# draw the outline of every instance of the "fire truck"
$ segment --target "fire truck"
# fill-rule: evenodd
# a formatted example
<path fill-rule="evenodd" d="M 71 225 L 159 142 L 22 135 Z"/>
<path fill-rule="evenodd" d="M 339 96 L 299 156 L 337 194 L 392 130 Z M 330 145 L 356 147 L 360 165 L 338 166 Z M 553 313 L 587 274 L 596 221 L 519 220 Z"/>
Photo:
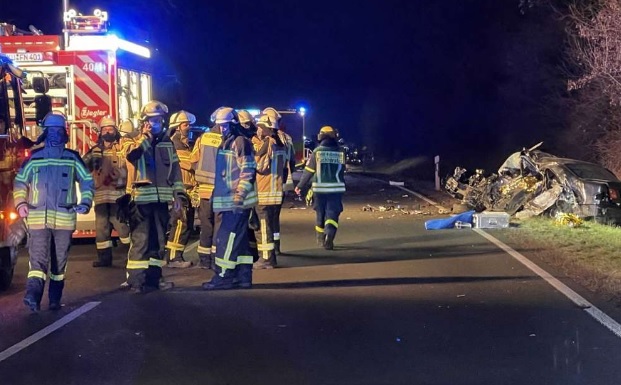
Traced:
<path fill-rule="evenodd" d="M 152 99 L 152 77 L 149 70 L 151 53 L 148 48 L 121 38 L 109 30 L 108 12 L 95 9 L 92 15 L 85 16 L 68 9 L 64 14 L 63 25 L 63 35 L 44 35 L 32 25 L 28 32 L 8 23 L 0 23 L 0 50 L 27 74 L 23 84 L 24 94 L 25 135 L 32 139 L 36 138 L 41 130 L 37 124 L 49 110 L 57 110 L 67 115 L 70 132 L 69 147 L 84 155 L 98 140 L 97 124 L 103 116 L 109 115 L 119 122 L 129 118 L 137 125 L 140 111 L 143 105 Z M 95 237 L 94 209 L 88 215 L 79 215 L 75 237 Z M 43 78 L 45 82 L 35 82 L 34 78 Z"/>
<path fill-rule="evenodd" d="M 0 291 L 8 288 L 12 280 L 14 268 L 17 257 L 17 250 L 15 246 L 10 246 L 8 240 L 9 229 L 19 218 L 15 211 L 13 201 L 13 181 L 21 164 L 27 158 L 30 145 L 26 145 L 23 137 L 24 115 L 21 82 L 23 71 L 16 67 L 8 57 L 0 53 Z"/>

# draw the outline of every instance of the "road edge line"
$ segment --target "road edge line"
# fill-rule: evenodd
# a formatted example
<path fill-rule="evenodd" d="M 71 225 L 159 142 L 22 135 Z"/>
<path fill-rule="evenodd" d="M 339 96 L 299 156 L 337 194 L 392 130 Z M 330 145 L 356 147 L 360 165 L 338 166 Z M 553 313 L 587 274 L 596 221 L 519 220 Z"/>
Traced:
<path fill-rule="evenodd" d="M 526 257 L 483 230 L 476 228 L 472 230 L 477 233 L 510 255 L 519 262 L 539 276 L 558 291 L 565 296 L 575 304 L 587 312 L 592 317 L 612 332 L 618 337 L 621 337 L 621 325 L 616 321 L 579 294 L 537 265 Z"/>
<path fill-rule="evenodd" d="M 540 277 L 575 304 L 580 307 L 592 317 L 618 337 L 621 337 L 621 326 L 618 322 L 556 278 L 540 267 L 523 255 L 501 241 L 481 229 L 473 228 L 472 230 L 486 239 L 521 263 Z M 401 186 L 395 186 L 418 197 L 439 208 L 445 209 L 437 203 L 418 193 Z M 372 179 L 381 180 L 376 178 Z"/>
<path fill-rule="evenodd" d="M 57 330 L 99 305 L 102 302 L 89 302 L 84 305 L 51 324 L 42 329 L 23 340 L 8 348 L 0 353 L 0 362 L 5 360 Z"/>

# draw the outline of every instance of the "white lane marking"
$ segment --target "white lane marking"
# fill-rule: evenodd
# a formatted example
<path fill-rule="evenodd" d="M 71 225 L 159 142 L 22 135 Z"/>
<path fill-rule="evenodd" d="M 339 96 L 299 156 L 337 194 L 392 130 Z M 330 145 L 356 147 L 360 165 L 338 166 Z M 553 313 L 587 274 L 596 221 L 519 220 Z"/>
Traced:
<path fill-rule="evenodd" d="M 87 312 L 98 306 L 101 302 L 89 302 L 58 320 L 52 324 L 37 332 L 18 343 L 1 352 L 0 353 L 0 363 L 13 355 L 33 344 L 50 334 Z"/>
<path fill-rule="evenodd" d="M 475 228 L 474 231 L 513 257 L 543 279 L 557 290 L 564 295 L 578 306 L 582 308 L 591 316 L 612 332 L 618 337 L 621 337 L 621 325 L 616 321 L 587 300 L 541 268 L 521 254 L 491 235 L 480 229 Z M 415 195 L 425 200 L 429 203 L 437 207 L 441 207 L 436 203 L 417 193 L 401 186 L 394 186 L 399 188 Z"/>

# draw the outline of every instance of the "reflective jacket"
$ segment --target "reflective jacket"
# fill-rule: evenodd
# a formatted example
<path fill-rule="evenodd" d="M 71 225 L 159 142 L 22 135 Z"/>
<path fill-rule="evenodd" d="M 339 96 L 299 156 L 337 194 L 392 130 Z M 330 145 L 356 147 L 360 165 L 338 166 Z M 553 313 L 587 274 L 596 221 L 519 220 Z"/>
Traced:
<path fill-rule="evenodd" d="M 188 143 L 188 137 L 182 135 L 180 131 L 176 131 L 171 138 L 178 157 L 181 171 L 182 182 L 186 190 L 191 190 L 196 184 L 194 172 L 191 161 L 191 149 Z"/>
<path fill-rule="evenodd" d="M 254 152 L 250 140 L 242 136 L 228 135 L 223 141 L 221 148 L 218 149 L 216 160 L 216 175 L 214 189 L 212 199 L 214 212 L 231 211 L 238 207 L 245 208 L 249 208 L 257 204 L 257 195 L 255 189 L 256 165 L 254 157 Z"/>
<path fill-rule="evenodd" d="M 127 171 L 127 175 L 125 189 L 125 193 L 129 194 L 132 192 L 134 181 L 136 178 L 136 170 L 134 166 L 131 162 L 127 160 L 127 154 L 135 141 L 135 137 L 131 135 L 127 135 L 123 137 L 119 141 L 121 148 L 121 153 L 125 162 L 125 166 Z"/>
<path fill-rule="evenodd" d="M 340 148 L 334 139 L 324 139 L 318 147 L 314 149 L 308 160 L 298 186 L 304 187 L 312 177 L 312 187 L 313 193 L 341 193 L 345 192 L 344 174 L 345 170 L 345 154 L 344 150 Z"/>
<path fill-rule="evenodd" d="M 190 156 L 190 160 L 195 173 L 195 178 L 198 184 L 198 190 L 200 198 L 205 199 L 211 199 L 213 193 L 215 180 L 216 166 L 216 160 L 218 151 L 222 143 L 222 136 L 220 132 L 214 131 L 204 133 L 195 143 Z"/>
<path fill-rule="evenodd" d="M 273 137 L 268 136 L 261 138 L 254 136 L 252 142 L 254 148 L 257 167 L 256 178 L 256 182 L 259 205 L 277 205 L 282 203 L 283 191 L 283 177 L 286 155 L 284 146 L 279 145 Z"/>
<path fill-rule="evenodd" d="M 146 135 L 140 135 L 133 143 L 129 144 L 126 158 L 134 166 L 136 170 L 131 193 L 133 201 L 139 204 L 154 203 L 158 202 L 167 203 L 172 202 L 175 197 L 186 192 L 181 179 L 181 173 L 178 158 L 172 142 L 167 135 L 163 134 L 150 140 Z"/>
<path fill-rule="evenodd" d="M 119 142 L 108 144 L 104 143 L 91 148 L 84 156 L 83 159 L 86 165 L 91 172 L 93 177 L 95 189 L 94 200 L 95 205 L 105 203 L 115 203 L 117 198 L 121 197 L 125 193 L 127 178 L 127 170 L 125 157 Z"/>
<path fill-rule="evenodd" d="M 292 176 L 292 174 L 295 169 L 295 151 L 293 142 L 292 137 L 283 131 L 278 129 L 278 134 L 281 140 L 285 146 L 285 164 L 283 176 L 283 182 L 284 184 L 283 191 L 292 191 L 294 186 Z"/>
<path fill-rule="evenodd" d="M 72 150 L 60 147 L 50 147 L 46 146 L 33 151 L 30 158 L 24 162 L 15 178 L 13 196 L 16 209 L 28 204 L 29 210 L 27 221 L 30 229 L 39 229 L 76 230 L 76 214 L 72 207 L 78 204 L 78 192 L 76 188 L 76 181 L 79 185 L 80 199 L 79 203 L 90 208 L 92 204 L 94 187 L 92 177 L 78 153 Z"/>

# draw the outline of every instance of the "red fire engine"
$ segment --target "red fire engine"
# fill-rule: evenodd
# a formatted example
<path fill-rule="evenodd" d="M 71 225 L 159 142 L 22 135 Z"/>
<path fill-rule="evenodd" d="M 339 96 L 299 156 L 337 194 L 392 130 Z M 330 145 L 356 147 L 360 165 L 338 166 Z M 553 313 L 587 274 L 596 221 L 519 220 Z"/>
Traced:
<path fill-rule="evenodd" d="M 9 227 L 17 220 L 18 216 L 14 209 L 13 198 L 13 181 L 20 166 L 27 156 L 27 148 L 24 144 L 22 133 L 24 119 L 21 80 L 23 72 L 13 64 L 7 56 L 0 54 L 0 290 L 4 290 L 9 287 L 13 277 L 13 273 L 17 255 L 16 247 L 10 246 L 8 242 Z"/>
<path fill-rule="evenodd" d="M 43 116 L 37 116 L 37 112 L 46 111 L 41 108 L 35 109 L 36 104 L 46 100 L 52 109 L 64 113 L 67 117 L 70 130 L 70 140 L 69 147 L 83 154 L 96 143 L 98 136 L 96 125 L 103 116 L 110 115 L 118 122 L 129 119 L 137 126 L 140 108 L 152 98 L 152 78 L 149 72 L 150 49 L 121 38 L 108 31 L 108 15 L 106 11 L 95 10 L 93 15 L 84 16 L 71 9 L 64 13 L 64 35 L 44 35 L 34 27 L 30 27 L 30 32 L 21 30 L 11 24 L 0 23 L 0 50 L 27 74 L 24 86 L 25 134 L 33 140 L 41 133 L 37 123 Z M 88 216 L 78 216 L 78 230 L 74 236 L 94 236 L 94 214 L 92 210 Z M 41 77 L 47 80 L 44 87 L 38 86 L 42 82 L 33 82 L 34 77 Z M 42 98 L 42 93 L 48 96 Z"/>

